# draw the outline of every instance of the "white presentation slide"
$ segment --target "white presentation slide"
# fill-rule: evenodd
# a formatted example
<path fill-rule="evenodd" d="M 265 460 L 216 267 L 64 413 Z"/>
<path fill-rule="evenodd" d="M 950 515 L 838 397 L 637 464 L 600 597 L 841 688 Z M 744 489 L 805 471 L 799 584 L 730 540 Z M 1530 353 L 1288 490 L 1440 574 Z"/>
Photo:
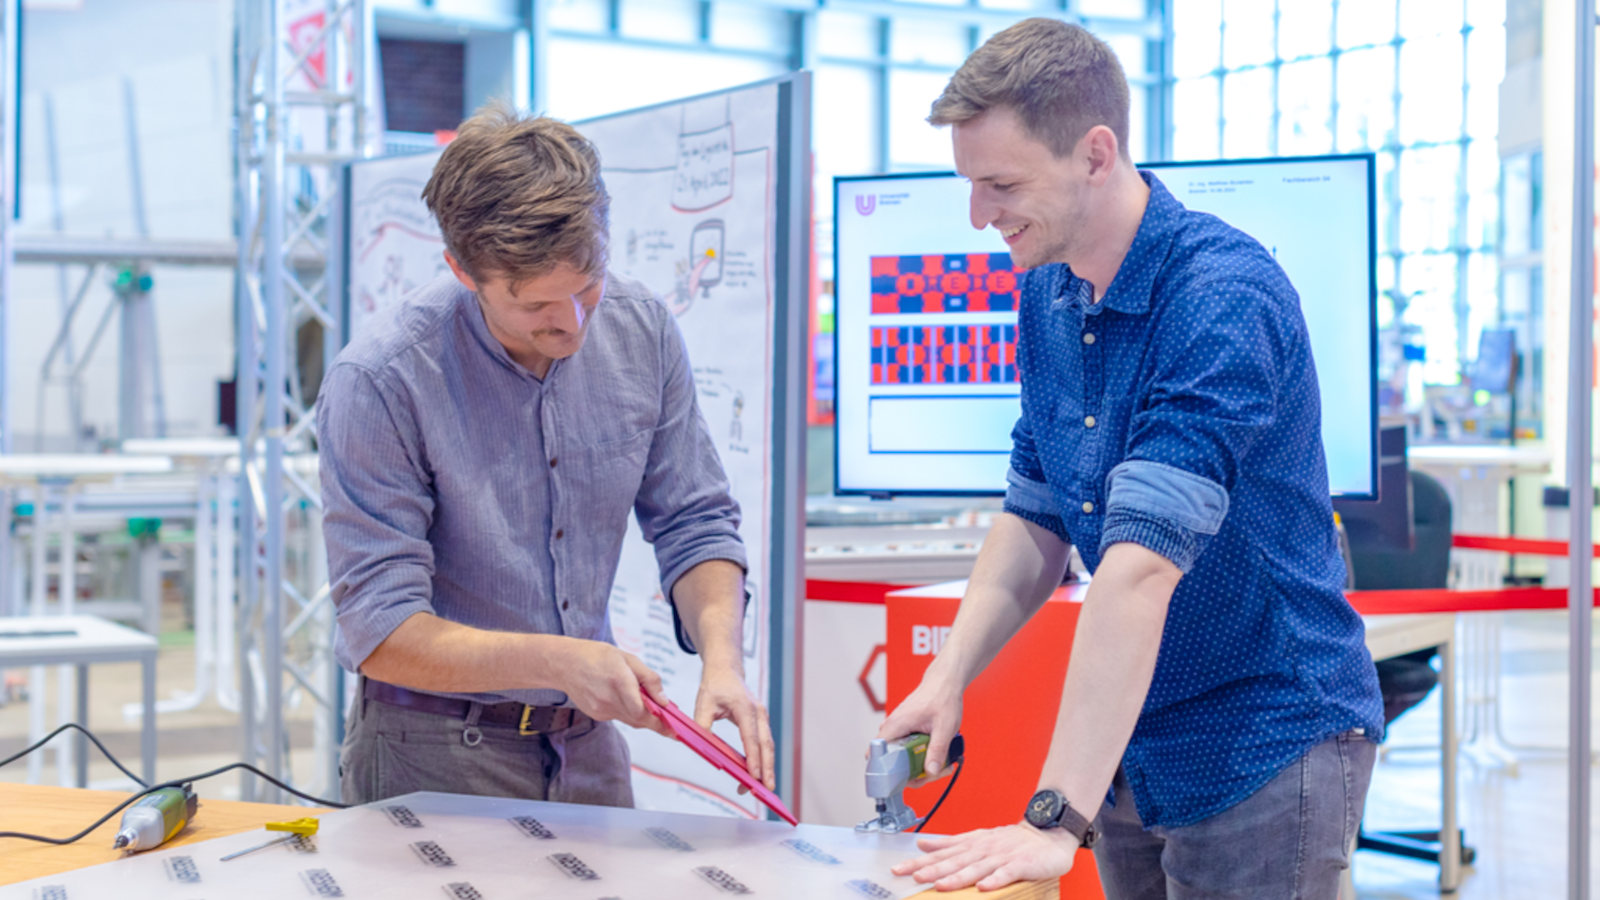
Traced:
<path fill-rule="evenodd" d="M 968 183 L 952 173 L 836 179 L 837 487 L 840 493 L 1003 493 L 1011 433 L 1019 407 L 1015 366 L 1016 272 L 997 233 L 971 228 Z M 1155 164 L 1150 167 L 1185 206 L 1214 214 L 1260 241 L 1273 254 L 1299 293 L 1321 386 L 1323 434 L 1334 496 L 1374 494 L 1373 306 L 1370 156 L 1351 156 L 1234 162 Z"/>

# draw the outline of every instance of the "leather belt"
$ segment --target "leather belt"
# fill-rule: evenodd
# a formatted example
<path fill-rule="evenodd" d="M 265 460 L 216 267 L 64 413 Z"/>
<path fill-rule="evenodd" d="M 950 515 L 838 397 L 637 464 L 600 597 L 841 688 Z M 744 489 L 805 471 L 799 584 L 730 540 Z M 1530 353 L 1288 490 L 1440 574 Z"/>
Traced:
<path fill-rule="evenodd" d="M 478 724 L 517 726 L 519 735 L 529 736 L 558 731 L 590 721 L 589 717 L 572 707 L 531 706 L 514 702 L 482 704 Z M 470 713 L 473 702 L 414 691 L 391 684 L 366 678 L 364 682 L 363 696 L 368 699 L 398 707 L 465 720 Z"/>

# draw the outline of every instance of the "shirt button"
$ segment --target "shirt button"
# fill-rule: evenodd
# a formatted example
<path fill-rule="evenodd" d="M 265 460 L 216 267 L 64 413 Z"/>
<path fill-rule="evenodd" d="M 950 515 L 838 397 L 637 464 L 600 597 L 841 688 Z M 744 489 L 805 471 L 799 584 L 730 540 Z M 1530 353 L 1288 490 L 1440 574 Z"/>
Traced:
<path fill-rule="evenodd" d="M 1095 417 L 1091 415 L 1086 417 L 1084 421 L 1085 427 L 1090 428 L 1094 428 L 1096 424 Z"/>
<path fill-rule="evenodd" d="M 557 457 L 552 457 L 549 461 L 549 465 L 553 468 L 557 466 Z"/>
<path fill-rule="evenodd" d="M 561 604 L 562 611 L 568 610 L 570 606 L 570 601 L 564 599 Z"/>
<path fill-rule="evenodd" d="M 1083 342 L 1086 344 L 1094 344 L 1096 340 L 1095 334 L 1091 333 L 1085 333 L 1082 337 Z"/>
<path fill-rule="evenodd" d="M 1083 512 L 1087 514 L 1093 514 L 1095 507 L 1093 503 L 1086 500 L 1082 505 Z"/>
<path fill-rule="evenodd" d="M 557 539 L 562 539 L 564 536 L 564 529 L 558 529 L 555 533 L 554 537 Z"/>

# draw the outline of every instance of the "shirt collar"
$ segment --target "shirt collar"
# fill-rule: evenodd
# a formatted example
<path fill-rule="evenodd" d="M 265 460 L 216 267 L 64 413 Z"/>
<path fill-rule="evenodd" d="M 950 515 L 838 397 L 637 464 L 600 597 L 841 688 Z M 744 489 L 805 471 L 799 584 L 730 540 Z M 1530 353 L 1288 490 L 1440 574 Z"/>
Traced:
<path fill-rule="evenodd" d="M 1151 191 L 1138 230 L 1108 290 L 1096 306 L 1127 314 L 1143 314 L 1149 311 L 1154 279 L 1167 252 L 1181 220 L 1179 215 L 1186 209 L 1165 187 L 1153 173 L 1147 170 L 1138 171 Z M 1070 283 L 1078 280 L 1069 270 L 1068 292 L 1075 286 Z"/>

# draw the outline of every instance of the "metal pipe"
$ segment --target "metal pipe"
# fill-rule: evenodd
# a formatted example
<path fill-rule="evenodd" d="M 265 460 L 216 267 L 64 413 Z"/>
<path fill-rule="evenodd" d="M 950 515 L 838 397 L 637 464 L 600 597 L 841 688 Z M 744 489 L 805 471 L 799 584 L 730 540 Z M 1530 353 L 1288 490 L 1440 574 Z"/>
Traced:
<path fill-rule="evenodd" d="M 1568 422 L 1568 475 L 1570 490 L 1569 598 L 1568 897 L 1572 900 L 1590 900 L 1591 733 L 1592 545 L 1593 498 L 1592 395 L 1594 336 L 1594 78 L 1595 0 L 1576 0 L 1571 297 L 1569 325 Z"/>

